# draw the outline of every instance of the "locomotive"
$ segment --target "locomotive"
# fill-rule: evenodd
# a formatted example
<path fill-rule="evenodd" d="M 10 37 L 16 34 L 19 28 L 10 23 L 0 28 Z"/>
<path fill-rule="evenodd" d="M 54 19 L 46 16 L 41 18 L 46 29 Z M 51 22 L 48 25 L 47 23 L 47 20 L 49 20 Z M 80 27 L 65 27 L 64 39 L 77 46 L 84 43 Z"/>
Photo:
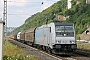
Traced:
<path fill-rule="evenodd" d="M 55 22 L 51 22 L 51 23 L 44 25 L 43 25 L 39 27 L 31 28 L 28 30 L 21 32 L 20 31 L 17 35 L 18 38 L 14 38 L 17 39 L 19 41 L 20 41 L 27 44 L 41 49 L 47 51 L 51 53 L 57 54 L 61 53 L 72 52 L 76 50 L 77 48 L 76 40 L 75 37 L 76 37 L 74 25 L 73 23 L 67 23 Z"/>

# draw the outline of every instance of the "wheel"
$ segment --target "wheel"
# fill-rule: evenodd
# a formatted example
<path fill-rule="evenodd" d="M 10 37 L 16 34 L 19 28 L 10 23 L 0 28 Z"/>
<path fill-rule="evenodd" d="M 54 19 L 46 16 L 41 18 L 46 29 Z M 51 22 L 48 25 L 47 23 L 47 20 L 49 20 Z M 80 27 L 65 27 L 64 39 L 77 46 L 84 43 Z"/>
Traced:
<path fill-rule="evenodd" d="M 48 53 L 52 53 L 51 49 L 52 48 L 48 47 Z"/>
<path fill-rule="evenodd" d="M 24 41 L 21 42 L 24 43 Z"/>
<path fill-rule="evenodd" d="M 46 47 L 44 45 L 43 48 L 44 52 L 46 49 Z"/>

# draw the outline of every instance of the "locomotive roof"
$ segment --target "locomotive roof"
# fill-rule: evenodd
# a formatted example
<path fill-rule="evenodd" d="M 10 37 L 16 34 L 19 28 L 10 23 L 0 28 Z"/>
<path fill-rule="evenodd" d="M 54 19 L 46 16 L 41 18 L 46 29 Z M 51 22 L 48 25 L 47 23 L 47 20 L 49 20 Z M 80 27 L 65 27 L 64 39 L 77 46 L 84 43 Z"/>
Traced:
<path fill-rule="evenodd" d="M 56 22 L 52 22 L 56 25 L 73 25 L 73 23 L 68 23 Z"/>

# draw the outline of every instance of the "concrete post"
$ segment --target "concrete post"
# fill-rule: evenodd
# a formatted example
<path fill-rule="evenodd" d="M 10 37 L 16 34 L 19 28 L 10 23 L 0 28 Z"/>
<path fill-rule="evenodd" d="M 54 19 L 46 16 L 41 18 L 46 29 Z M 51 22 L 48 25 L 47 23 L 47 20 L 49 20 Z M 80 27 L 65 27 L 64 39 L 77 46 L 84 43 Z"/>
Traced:
<path fill-rule="evenodd" d="M 4 24 L 5 24 L 1 19 L 0 22 L 0 60 L 3 60 L 2 56 L 3 58 L 3 43 L 4 39 L 3 41 L 4 33 Z"/>

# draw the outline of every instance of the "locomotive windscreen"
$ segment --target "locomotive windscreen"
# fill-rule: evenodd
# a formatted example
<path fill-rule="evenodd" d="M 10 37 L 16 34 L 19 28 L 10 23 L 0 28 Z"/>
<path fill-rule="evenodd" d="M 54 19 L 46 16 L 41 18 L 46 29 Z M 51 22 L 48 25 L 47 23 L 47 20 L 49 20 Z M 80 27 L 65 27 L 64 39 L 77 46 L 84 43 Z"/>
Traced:
<path fill-rule="evenodd" d="M 56 26 L 55 30 L 56 32 L 56 36 L 59 37 L 73 37 L 74 35 L 74 30 L 73 25 L 56 25 L 55 28 Z"/>

